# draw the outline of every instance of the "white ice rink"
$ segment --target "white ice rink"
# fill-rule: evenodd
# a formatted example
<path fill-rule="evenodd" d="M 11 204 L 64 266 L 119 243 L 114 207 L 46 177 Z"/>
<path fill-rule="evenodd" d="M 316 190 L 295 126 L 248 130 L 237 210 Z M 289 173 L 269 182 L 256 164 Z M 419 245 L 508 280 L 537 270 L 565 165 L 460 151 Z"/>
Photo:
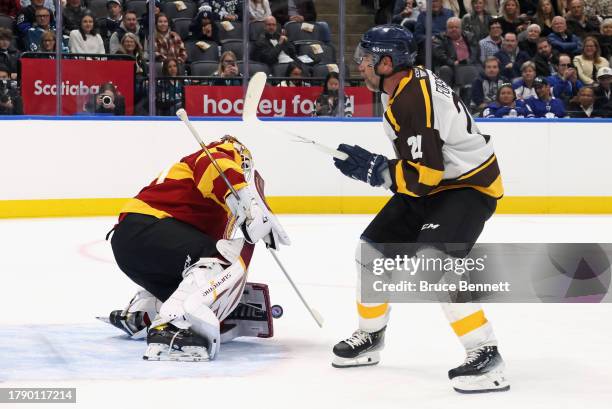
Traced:
<path fill-rule="evenodd" d="M 356 328 L 353 257 L 356 240 L 372 216 L 281 216 L 294 244 L 279 254 L 303 292 L 327 320 L 324 329 L 317 328 L 265 250 L 260 248 L 254 255 L 249 281 L 269 283 L 272 302 L 283 306 L 286 314 L 275 322 L 275 338 L 258 340 L 247 339 L 222 346 L 220 357 L 211 363 L 144 362 L 141 358 L 145 343 L 128 339 L 119 331 L 93 318 L 125 306 L 136 288 L 115 266 L 109 244 L 102 240 L 116 218 L 16 219 L 0 221 L 0 387 L 77 387 L 77 403 L 65 407 L 100 408 L 241 408 L 302 408 L 521 409 L 552 408 L 612 409 L 612 304 L 488 304 L 485 310 L 496 331 L 512 385 L 511 392 L 485 395 L 461 395 L 452 391 L 445 373 L 465 359 L 462 349 L 437 304 L 406 304 L 394 306 L 382 362 L 378 366 L 338 370 L 330 366 L 331 346 Z M 480 242 L 611 242 L 612 217 L 559 217 L 495 216 L 487 225 Z M 41 405 L 14 404 L 17 409 Z M 12 406 L 0 403 L 0 409 Z"/>

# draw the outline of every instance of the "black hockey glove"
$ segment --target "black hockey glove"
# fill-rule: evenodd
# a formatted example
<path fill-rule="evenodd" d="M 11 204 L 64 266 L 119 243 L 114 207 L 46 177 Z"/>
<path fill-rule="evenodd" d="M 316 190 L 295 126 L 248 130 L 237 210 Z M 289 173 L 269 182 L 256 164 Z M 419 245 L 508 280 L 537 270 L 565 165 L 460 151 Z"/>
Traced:
<path fill-rule="evenodd" d="M 345 153 L 349 156 L 345 161 L 334 157 L 334 165 L 345 175 L 355 179 L 360 180 L 374 186 L 381 186 L 384 182 L 383 172 L 388 166 L 388 160 L 385 156 L 371 153 L 357 145 L 353 146 L 344 144 L 340 144 L 337 149 L 338 150 Z"/>

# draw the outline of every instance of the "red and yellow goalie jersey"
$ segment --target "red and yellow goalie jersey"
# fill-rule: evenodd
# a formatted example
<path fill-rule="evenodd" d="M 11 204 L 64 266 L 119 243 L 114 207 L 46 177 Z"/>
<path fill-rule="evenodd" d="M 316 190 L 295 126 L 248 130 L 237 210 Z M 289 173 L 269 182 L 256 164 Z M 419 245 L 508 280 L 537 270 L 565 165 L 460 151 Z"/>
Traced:
<path fill-rule="evenodd" d="M 147 186 L 141 190 L 137 196 L 129 201 L 121 210 L 120 221 L 128 213 L 136 213 L 149 215 L 159 218 L 171 217 L 191 225 L 215 239 L 223 239 L 230 213 L 224 199 L 230 192 L 228 187 L 204 151 L 200 150 L 182 159 L 165 170 Z M 223 140 L 206 146 L 213 157 L 236 190 L 246 186 L 241 157 L 231 141 Z"/>

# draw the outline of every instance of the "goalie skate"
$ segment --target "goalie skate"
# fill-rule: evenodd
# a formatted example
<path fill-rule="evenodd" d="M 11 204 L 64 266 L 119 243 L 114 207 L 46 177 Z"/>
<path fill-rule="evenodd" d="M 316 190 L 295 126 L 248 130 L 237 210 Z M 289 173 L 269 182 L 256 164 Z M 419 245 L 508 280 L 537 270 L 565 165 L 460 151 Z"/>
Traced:
<path fill-rule="evenodd" d="M 481 393 L 506 391 L 510 389 L 510 385 L 504 374 L 504 362 L 498 351 L 496 346 L 484 346 L 468 352 L 465 362 L 460 366 L 450 370 L 448 375 L 452 385 L 455 390 L 460 393 Z"/>
<path fill-rule="evenodd" d="M 347 339 L 336 344 L 333 349 L 334 357 L 332 362 L 332 366 L 338 368 L 374 365 L 380 362 L 380 355 L 379 351 L 383 349 L 384 345 L 384 335 L 386 327 L 382 329 L 375 332 L 368 332 L 361 330 L 356 331 Z"/>
<path fill-rule="evenodd" d="M 208 345 L 208 340 L 200 336 L 189 329 L 182 329 L 170 324 L 162 324 L 149 330 L 147 337 L 148 346 L 143 357 L 144 360 L 155 361 L 173 361 L 196 362 L 209 360 Z"/>

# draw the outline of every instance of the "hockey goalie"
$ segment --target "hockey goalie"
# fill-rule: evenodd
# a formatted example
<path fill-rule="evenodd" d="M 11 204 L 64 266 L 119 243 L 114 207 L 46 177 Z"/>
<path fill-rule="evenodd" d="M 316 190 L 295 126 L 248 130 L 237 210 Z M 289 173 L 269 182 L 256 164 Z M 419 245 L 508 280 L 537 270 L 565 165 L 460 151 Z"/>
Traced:
<path fill-rule="evenodd" d="M 134 282 L 142 288 L 125 309 L 111 312 L 108 321 L 135 338 L 147 337 L 147 347 L 143 360 L 202 361 L 215 359 L 222 343 L 239 336 L 271 337 L 273 333 L 270 302 L 267 285 L 247 283 L 247 272 L 256 243 L 261 240 L 274 249 L 289 244 L 289 238 L 265 201 L 262 179 L 254 168 L 250 151 L 234 137 L 224 136 L 221 140 L 207 145 L 212 161 L 203 149 L 183 158 L 166 169 L 123 207 L 111 239 L 112 250 L 119 268 Z M 230 184 L 237 193 L 233 194 Z"/>

